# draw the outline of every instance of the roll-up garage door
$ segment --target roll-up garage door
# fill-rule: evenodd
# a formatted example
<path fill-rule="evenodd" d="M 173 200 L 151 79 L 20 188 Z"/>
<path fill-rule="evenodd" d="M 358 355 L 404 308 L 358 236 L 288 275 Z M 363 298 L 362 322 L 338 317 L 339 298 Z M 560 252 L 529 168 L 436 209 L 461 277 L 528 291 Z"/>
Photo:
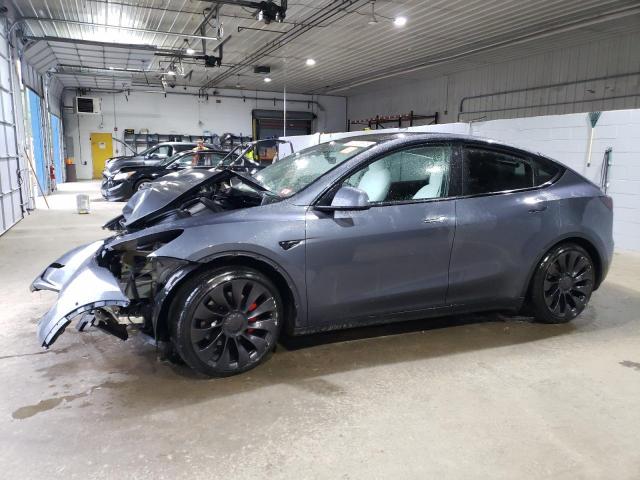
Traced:
<path fill-rule="evenodd" d="M 20 177 L 28 174 L 26 170 L 22 168 L 22 163 L 18 155 L 17 140 L 17 119 L 15 108 L 13 83 L 14 79 L 7 36 L 7 28 L 6 19 L 0 19 L 0 235 L 24 217 L 22 206 L 26 200 L 21 184 Z M 29 181 L 27 176 L 25 182 Z"/>

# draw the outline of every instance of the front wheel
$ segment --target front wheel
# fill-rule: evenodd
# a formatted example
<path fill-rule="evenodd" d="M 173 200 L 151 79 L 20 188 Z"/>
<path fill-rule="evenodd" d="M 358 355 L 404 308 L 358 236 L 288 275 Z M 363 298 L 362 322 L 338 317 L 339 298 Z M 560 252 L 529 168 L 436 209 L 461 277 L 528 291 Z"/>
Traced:
<path fill-rule="evenodd" d="M 181 358 L 193 369 L 208 376 L 222 377 L 241 373 L 255 367 L 267 358 L 276 346 L 282 323 L 282 302 L 277 288 L 266 276 L 255 270 L 242 267 L 227 267 L 205 272 L 187 281 L 180 289 L 171 305 L 170 316 L 172 323 L 172 341 Z"/>
<path fill-rule="evenodd" d="M 566 323 L 578 316 L 587 306 L 595 284 L 595 270 L 593 262 L 588 252 L 578 245 L 570 243 L 566 243 L 553 248 L 543 259 L 536 269 L 531 286 L 530 298 L 535 319 L 543 323 Z"/>
<path fill-rule="evenodd" d="M 151 181 L 147 179 L 142 179 L 135 184 L 134 189 L 134 193 L 147 188 L 151 183 Z"/>

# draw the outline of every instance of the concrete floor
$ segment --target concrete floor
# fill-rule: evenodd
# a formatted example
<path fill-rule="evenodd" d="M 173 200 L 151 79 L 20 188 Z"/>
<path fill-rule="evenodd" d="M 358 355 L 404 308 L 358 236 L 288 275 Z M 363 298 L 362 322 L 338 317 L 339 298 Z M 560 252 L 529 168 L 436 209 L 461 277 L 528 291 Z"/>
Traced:
<path fill-rule="evenodd" d="M 534 324 L 494 315 L 405 323 L 285 341 L 269 362 L 248 374 L 221 380 L 197 379 L 185 368 L 157 360 L 154 345 L 138 334 L 125 343 L 98 331 L 80 334 L 71 326 L 50 351 L 42 351 L 35 340 L 35 323 L 56 298 L 52 292 L 28 293 L 29 282 L 43 267 L 73 246 L 106 236 L 99 225 L 119 212 L 122 205 L 100 201 L 95 182 L 61 186 L 61 192 L 50 198 L 51 210 L 40 209 L 0 238 L 0 327 L 0 462 L 3 479 L 48 478 L 293 478 L 481 478 L 640 479 L 640 255 L 618 254 L 606 283 L 596 292 L 587 311 L 572 324 L 555 326 Z M 85 190 L 92 192 L 92 214 L 81 216 L 73 212 L 76 192 Z"/>

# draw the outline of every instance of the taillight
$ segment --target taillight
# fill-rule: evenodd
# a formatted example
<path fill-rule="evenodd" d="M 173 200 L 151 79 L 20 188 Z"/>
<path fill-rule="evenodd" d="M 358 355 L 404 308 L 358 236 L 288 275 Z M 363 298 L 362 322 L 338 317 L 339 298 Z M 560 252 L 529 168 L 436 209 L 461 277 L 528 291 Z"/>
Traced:
<path fill-rule="evenodd" d="M 598 197 L 600 198 L 600 199 L 605 205 L 608 209 L 613 210 L 613 201 L 612 197 L 606 195 Z"/>

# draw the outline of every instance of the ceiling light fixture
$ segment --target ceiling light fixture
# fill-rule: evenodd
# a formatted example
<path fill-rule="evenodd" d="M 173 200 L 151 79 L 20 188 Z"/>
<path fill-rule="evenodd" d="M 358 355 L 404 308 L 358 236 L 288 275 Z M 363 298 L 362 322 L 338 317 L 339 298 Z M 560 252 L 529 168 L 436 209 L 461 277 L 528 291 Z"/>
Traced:
<path fill-rule="evenodd" d="M 371 17 L 369 21 L 368 22 L 369 25 L 374 25 L 378 23 L 378 21 L 375 15 L 375 0 L 374 0 L 372 1 L 371 2 Z"/>
<path fill-rule="evenodd" d="M 268 83 L 272 81 L 273 80 L 269 77 L 265 77 L 264 80 L 264 82 Z"/>
<path fill-rule="evenodd" d="M 395 16 L 394 22 L 393 22 L 396 27 L 401 27 L 405 26 L 407 22 L 407 18 L 403 16 L 397 16 L 396 18 Z"/>
<path fill-rule="evenodd" d="M 189 46 L 189 41 L 185 38 L 183 42 L 185 53 L 188 55 L 193 55 L 195 54 L 195 50 Z"/>
<path fill-rule="evenodd" d="M 316 62 L 314 59 L 310 58 L 307 59 L 306 60 L 306 65 L 309 66 L 313 66 L 317 63 Z"/>

